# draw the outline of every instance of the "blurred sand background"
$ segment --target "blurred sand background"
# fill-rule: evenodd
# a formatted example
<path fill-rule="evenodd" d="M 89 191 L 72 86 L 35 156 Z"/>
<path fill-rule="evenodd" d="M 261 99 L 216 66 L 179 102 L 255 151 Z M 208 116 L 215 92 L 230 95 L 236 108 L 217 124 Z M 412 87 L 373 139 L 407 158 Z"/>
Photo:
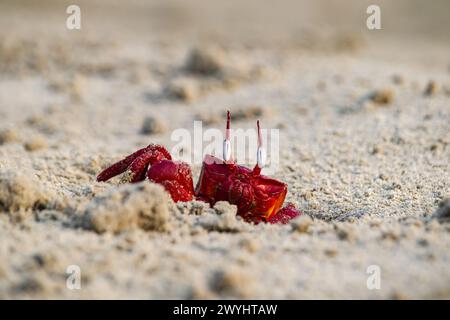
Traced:
<path fill-rule="evenodd" d="M 450 146 L 450 2 L 443 0 L 429 2 L 417 0 L 375 1 L 381 6 L 382 30 L 366 30 L 366 7 L 374 1 L 201 1 L 76 1 L 82 12 L 82 30 L 69 32 L 65 27 L 67 1 L 2 1 L 0 10 L 0 298 L 278 298 L 360 298 L 365 299 L 450 298 L 450 202 Z M 98 171 L 151 141 L 171 147 L 170 133 L 177 128 L 192 129 L 194 120 L 203 120 L 204 127 L 223 128 L 223 112 L 229 108 L 237 116 L 232 126 L 251 129 L 259 117 L 266 128 L 280 128 L 281 136 L 280 170 L 273 176 L 290 184 L 288 199 L 304 212 L 304 216 L 287 225 L 248 225 L 235 217 L 234 207 L 222 202 L 212 209 L 200 203 L 172 204 L 161 189 L 147 182 L 131 186 L 118 186 L 118 178 L 106 183 L 94 182 Z M 72 264 L 81 267 L 81 290 L 68 290 L 66 268 Z M 368 290 L 366 283 L 370 264 L 381 267 L 381 290 Z M 201 167 L 193 165 L 194 179 Z M 193 60 L 207 65 L 205 72 Z"/>

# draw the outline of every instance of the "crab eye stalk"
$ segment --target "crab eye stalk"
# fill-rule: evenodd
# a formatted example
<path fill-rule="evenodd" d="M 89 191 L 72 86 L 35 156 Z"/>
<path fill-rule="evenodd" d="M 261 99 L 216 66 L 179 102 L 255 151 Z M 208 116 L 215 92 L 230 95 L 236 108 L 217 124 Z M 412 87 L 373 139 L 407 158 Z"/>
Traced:
<path fill-rule="evenodd" d="M 259 175 L 262 169 L 265 165 L 265 160 L 266 156 L 265 151 L 262 144 L 262 136 L 261 132 L 260 123 L 258 119 L 257 121 L 257 129 L 258 139 L 257 158 L 257 163 L 253 171 L 256 175 Z"/>
<path fill-rule="evenodd" d="M 223 143 L 223 159 L 226 163 L 227 162 L 231 160 L 231 143 L 230 138 L 231 134 L 230 129 L 230 111 L 227 111 L 227 115 L 226 132 L 225 139 Z"/>

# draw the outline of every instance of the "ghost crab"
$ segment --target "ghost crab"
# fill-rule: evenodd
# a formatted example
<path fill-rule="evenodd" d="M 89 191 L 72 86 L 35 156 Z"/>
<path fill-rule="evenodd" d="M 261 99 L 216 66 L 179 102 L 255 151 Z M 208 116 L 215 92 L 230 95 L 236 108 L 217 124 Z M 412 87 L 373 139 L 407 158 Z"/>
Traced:
<path fill-rule="evenodd" d="M 175 202 L 182 201 L 190 201 L 196 199 L 213 205 L 218 201 L 226 201 L 237 206 L 237 214 L 243 217 L 248 222 L 257 223 L 261 222 L 278 223 L 285 223 L 301 214 L 292 203 L 282 208 L 287 192 L 287 184 L 260 174 L 264 164 L 265 154 L 262 144 L 262 138 L 259 120 L 257 121 L 258 139 L 257 162 L 253 170 L 237 164 L 231 157 L 230 124 L 230 112 L 227 112 L 226 137 L 223 143 L 223 160 L 208 154 L 203 162 L 199 180 L 194 191 L 191 169 L 187 163 L 172 160 L 171 155 L 163 146 L 152 144 L 137 151 L 102 171 L 97 177 L 97 181 L 106 181 L 115 176 L 124 173 L 121 181 L 134 183 L 148 179 L 163 186 L 168 191 Z"/>

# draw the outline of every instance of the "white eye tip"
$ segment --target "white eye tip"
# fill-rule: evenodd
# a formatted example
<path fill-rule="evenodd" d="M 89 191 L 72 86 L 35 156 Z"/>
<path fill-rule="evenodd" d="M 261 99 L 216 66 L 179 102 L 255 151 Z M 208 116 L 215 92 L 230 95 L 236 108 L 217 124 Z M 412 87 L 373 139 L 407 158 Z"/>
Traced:
<path fill-rule="evenodd" d="M 223 145 L 223 159 L 226 161 L 230 161 L 231 157 L 231 145 L 230 140 L 225 139 Z"/>
<path fill-rule="evenodd" d="M 266 153 L 264 149 L 264 148 L 259 147 L 257 151 L 257 164 L 259 168 L 263 168 L 265 165 L 266 157 Z"/>

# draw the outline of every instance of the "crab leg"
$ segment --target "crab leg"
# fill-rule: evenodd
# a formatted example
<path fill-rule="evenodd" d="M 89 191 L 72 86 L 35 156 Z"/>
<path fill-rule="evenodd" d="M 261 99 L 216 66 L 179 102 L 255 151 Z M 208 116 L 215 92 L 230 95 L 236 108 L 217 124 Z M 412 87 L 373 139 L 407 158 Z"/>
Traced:
<path fill-rule="evenodd" d="M 143 154 L 147 151 L 147 147 L 141 149 L 126 157 L 126 158 L 115 163 L 101 172 L 97 177 L 97 181 L 100 182 L 109 180 L 109 179 L 126 171 L 129 166 L 135 159 Z"/>
<path fill-rule="evenodd" d="M 123 173 L 128 169 L 133 162 L 142 156 L 149 154 L 149 158 L 154 157 L 156 162 L 157 158 L 162 159 L 171 159 L 170 155 L 165 148 L 152 144 L 135 152 L 124 159 L 117 162 L 112 165 L 101 172 L 97 177 L 97 181 L 101 182 L 106 181 L 113 177 Z M 131 169 L 133 169 L 132 172 L 140 171 L 142 169 L 146 169 L 141 167 L 143 162 L 148 157 L 146 156 L 137 162 Z M 139 175 L 133 174 L 134 180 L 141 176 Z"/>
<path fill-rule="evenodd" d="M 273 224 L 278 223 L 287 224 L 290 220 L 299 216 L 302 214 L 292 203 L 289 203 L 281 209 L 274 215 L 270 218 L 269 218 L 268 222 Z"/>
<path fill-rule="evenodd" d="M 133 161 L 129 166 L 127 171 L 129 172 L 129 176 L 127 177 L 127 181 L 131 183 L 133 183 L 141 181 L 145 179 L 146 175 L 147 169 L 150 164 L 153 154 L 149 152 L 147 152 L 134 159 Z"/>
<path fill-rule="evenodd" d="M 131 183 L 142 181 L 146 178 L 146 173 L 149 165 L 153 165 L 166 158 L 166 156 L 161 152 L 153 150 L 149 150 L 136 158 L 130 165 L 128 169 L 130 175 L 127 177 L 127 181 Z"/>

